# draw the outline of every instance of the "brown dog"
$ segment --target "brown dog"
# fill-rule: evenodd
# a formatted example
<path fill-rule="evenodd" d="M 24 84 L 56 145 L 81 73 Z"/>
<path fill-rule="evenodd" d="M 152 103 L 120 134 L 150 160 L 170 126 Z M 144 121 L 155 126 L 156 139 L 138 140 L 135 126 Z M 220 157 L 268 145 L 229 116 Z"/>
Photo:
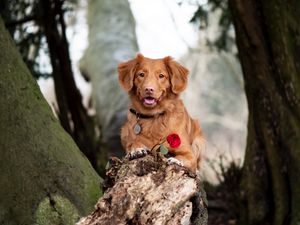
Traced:
<path fill-rule="evenodd" d="M 139 157 L 145 155 L 149 149 L 165 140 L 167 136 L 174 133 L 179 135 L 181 141 L 180 146 L 172 147 L 167 143 L 166 147 L 168 147 L 170 153 L 174 154 L 175 158 L 168 158 L 170 163 L 176 163 L 185 166 L 193 171 L 199 169 L 201 158 L 201 154 L 204 144 L 204 140 L 198 122 L 189 116 L 179 95 L 187 87 L 188 74 L 188 70 L 168 56 L 162 59 L 151 59 L 138 54 L 135 59 L 119 64 L 118 69 L 120 85 L 128 92 L 131 101 L 128 114 L 128 120 L 121 130 L 121 142 L 127 153 L 132 157 Z"/>

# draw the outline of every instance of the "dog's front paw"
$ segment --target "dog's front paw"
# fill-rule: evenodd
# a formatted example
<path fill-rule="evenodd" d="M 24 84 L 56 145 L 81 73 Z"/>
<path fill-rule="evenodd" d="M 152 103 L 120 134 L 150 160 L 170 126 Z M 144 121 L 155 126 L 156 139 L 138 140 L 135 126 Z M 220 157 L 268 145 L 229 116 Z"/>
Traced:
<path fill-rule="evenodd" d="M 129 158 L 130 160 L 140 158 L 146 156 L 148 154 L 149 150 L 145 148 L 138 148 L 133 150 L 125 156 L 127 157 L 125 158 Z"/>
<path fill-rule="evenodd" d="M 183 163 L 177 159 L 173 157 L 171 157 L 167 159 L 167 162 L 170 166 L 172 164 L 176 164 L 180 166 L 183 166 Z"/>

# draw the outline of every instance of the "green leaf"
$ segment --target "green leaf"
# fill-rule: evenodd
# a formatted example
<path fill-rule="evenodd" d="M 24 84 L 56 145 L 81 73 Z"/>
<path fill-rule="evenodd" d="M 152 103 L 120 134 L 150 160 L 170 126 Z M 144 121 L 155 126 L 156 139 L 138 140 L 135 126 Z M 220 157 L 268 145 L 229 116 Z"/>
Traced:
<path fill-rule="evenodd" d="M 166 155 L 168 153 L 168 149 L 163 145 L 160 145 L 160 153 L 164 155 Z"/>

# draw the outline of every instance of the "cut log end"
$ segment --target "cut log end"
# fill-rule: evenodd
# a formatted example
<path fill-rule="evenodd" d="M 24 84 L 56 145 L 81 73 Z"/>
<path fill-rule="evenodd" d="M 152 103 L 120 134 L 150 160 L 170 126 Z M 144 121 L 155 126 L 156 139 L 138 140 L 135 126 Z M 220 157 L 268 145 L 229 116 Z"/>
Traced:
<path fill-rule="evenodd" d="M 126 159 L 122 160 L 115 158 L 110 159 L 110 168 L 107 172 L 107 177 L 104 183 L 104 189 L 107 189 L 99 200 L 95 207 L 95 211 L 86 217 L 82 218 L 76 225 L 116 224 L 120 225 L 139 224 L 147 225 L 153 224 L 158 225 L 199 224 L 203 225 L 207 224 L 207 214 L 205 194 L 201 187 L 199 178 L 193 173 L 189 172 L 186 168 L 175 165 L 168 165 L 165 158 L 159 154 L 150 154 L 142 158 L 131 160 Z"/>

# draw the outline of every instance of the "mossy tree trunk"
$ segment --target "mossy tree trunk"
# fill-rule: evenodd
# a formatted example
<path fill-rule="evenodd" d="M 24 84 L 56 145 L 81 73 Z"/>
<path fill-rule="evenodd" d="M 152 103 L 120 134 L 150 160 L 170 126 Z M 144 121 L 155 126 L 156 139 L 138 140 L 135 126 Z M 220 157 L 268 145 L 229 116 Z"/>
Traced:
<path fill-rule="evenodd" d="M 72 139 L 61 127 L 41 93 L 36 82 L 23 62 L 4 26 L 3 22 L 0 16 L 0 122 L 0 207 L 0 224 L 12 225 L 29 224 L 73 224 L 79 217 L 88 213 L 96 202 L 100 194 L 99 188 L 100 178 L 92 168 L 89 162 L 79 150 Z"/>
<path fill-rule="evenodd" d="M 97 118 L 100 126 L 101 144 L 101 155 L 99 157 L 99 167 L 104 167 L 107 161 L 102 159 L 107 153 L 120 156 L 121 149 L 120 138 L 120 128 L 125 120 L 128 101 L 126 93 L 121 90 L 118 83 L 117 68 L 118 63 L 133 58 L 138 50 L 135 29 L 135 22 L 127 0 L 90 0 L 88 4 L 89 47 L 86 51 L 84 56 L 81 61 L 81 70 L 84 76 L 92 82 L 92 98 L 97 114 Z M 115 152 L 107 152 L 110 151 L 114 150 Z"/>
<path fill-rule="evenodd" d="M 248 137 L 244 168 L 244 178 L 242 184 L 244 191 L 244 203 L 245 209 L 243 216 L 245 224 L 272 224 L 276 225 L 289 224 L 295 225 L 300 223 L 300 104 L 300 25 L 299 21 L 300 9 L 300 1 L 285 2 L 276 0 L 268 1 L 251 0 L 247 1 L 229 0 L 229 4 L 236 32 L 237 44 L 245 81 L 245 87 L 249 108 Z"/>

